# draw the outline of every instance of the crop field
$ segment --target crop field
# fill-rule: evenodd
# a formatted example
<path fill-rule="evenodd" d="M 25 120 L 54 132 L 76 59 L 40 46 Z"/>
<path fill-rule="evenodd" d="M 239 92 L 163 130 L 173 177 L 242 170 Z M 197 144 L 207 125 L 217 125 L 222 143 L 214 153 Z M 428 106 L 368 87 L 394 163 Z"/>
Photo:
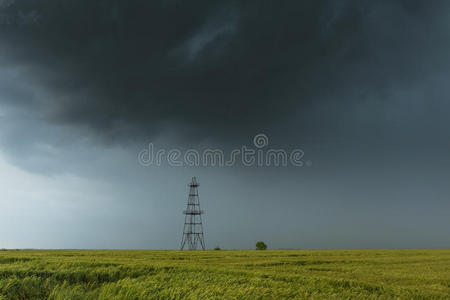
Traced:
<path fill-rule="evenodd" d="M 0 299 L 216 299 L 423 299 L 450 299 L 450 250 L 296 250 L 238 251 L 144 251 L 32 250 L 0 250 Z"/>

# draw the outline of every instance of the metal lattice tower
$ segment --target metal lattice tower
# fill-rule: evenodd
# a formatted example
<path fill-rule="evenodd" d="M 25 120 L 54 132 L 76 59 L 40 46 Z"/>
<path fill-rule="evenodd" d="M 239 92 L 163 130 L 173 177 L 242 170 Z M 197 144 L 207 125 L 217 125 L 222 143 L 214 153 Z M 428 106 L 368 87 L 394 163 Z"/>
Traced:
<path fill-rule="evenodd" d="M 182 240 L 181 243 L 181 250 L 183 250 L 186 245 L 189 250 L 196 250 L 199 243 L 201 247 L 205 251 L 205 246 L 203 229 L 201 216 L 204 212 L 200 208 L 200 204 L 199 200 L 198 189 L 199 184 L 196 179 L 197 178 L 193 176 L 192 181 L 189 185 L 190 189 L 189 194 L 187 208 L 183 213 L 185 216 L 185 220 Z"/>

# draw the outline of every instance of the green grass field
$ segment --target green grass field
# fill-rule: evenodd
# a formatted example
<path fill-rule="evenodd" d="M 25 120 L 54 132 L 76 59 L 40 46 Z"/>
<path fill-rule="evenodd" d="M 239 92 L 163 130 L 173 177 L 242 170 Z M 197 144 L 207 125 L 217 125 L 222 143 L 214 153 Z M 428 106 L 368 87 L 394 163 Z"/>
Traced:
<path fill-rule="evenodd" d="M 0 252 L 0 299 L 208 299 L 284 299 L 288 298 L 309 299 L 450 299 L 450 250 L 328 250 L 208 251 L 92 251 L 43 251 L 9 250 Z"/>

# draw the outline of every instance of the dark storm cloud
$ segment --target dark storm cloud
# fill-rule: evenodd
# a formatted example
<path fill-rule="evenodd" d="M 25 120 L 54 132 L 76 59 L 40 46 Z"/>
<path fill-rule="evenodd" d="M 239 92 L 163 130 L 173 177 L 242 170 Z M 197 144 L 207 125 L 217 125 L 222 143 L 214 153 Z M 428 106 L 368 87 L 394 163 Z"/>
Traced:
<path fill-rule="evenodd" d="M 336 112 L 345 112 L 346 106 L 373 96 L 384 102 L 393 88 L 401 89 L 448 68 L 449 38 L 447 32 L 446 1 L 263 1 L 89 1 L 85 0 L 45 1 L 18 0 L 2 2 L 1 15 L 2 22 L 0 34 L 3 67 L 17 70 L 16 78 L 36 89 L 30 97 L 14 91 L 14 101 L 40 113 L 44 119 L 56 123 L 86 127 L 106 137 L 115 137 L 126 134 L 138 135 L 159 132 L 164 123 L 188 124 L 202 135 L 215 134 L 224 135 L 227 130 L 233 135 L 253 133 L 295 116 L 294 113 L 311 106 L 320 107 L 320 102 L 340 102 Z"/>
<path fill-rule="evenodd" d="M 199 178 L 209 246 L 232 248 L 253 247 L 255 240 L 266 240 L 271 248 L 390 247 L 449 247 L 449 190 L 450 108 L 450 36 L 449 1 L 379 0 L 243 1 L 119 0 L 0 0 L 0 179 L 3 228 L 11 228 L 3 238 L 23 247 L 112 248 L 177 248 L 183 221 L 181 213 L 188 192 L 186 184 L 193 175 Z M 159 149 L 191 147 L 195 149 L 252 146 L 252 136 L 262 132 L 269 136 L 269 147 L 286 149 L 301 148 L 314 165 L 303 168 L 213 168 L 141 167 L 136 155 L 151 142 Z"/>

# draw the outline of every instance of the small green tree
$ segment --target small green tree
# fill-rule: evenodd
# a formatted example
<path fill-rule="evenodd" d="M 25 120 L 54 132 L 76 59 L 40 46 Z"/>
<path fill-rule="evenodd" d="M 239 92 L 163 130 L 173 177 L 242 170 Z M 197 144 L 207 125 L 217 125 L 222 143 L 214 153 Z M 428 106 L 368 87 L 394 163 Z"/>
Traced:
<path fill-rule="evenodd" d="M 220 250 L 222 249 L 218 246 L 217 246 L 213 249 L 216 250 Z"/>
<path fill-rule="evenodd" d="M 256 244 L 256 250 L 265 250 L 267 249 L 267 245 L 262 241 L 258 241 Z"/>

